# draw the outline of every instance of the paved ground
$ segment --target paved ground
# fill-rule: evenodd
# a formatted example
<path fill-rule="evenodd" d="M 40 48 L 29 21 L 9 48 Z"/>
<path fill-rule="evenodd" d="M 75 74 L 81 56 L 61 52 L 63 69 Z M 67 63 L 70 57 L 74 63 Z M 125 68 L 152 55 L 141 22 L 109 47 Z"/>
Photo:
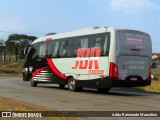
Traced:
<path fill-rule="evenodd" d="M 37 105 L 45 106 L 61 111 L 139 111 L 160 111 L 160 94 L 142 93 L 133 92 L 119 91 L 115 91 L 111 90 L 108 94 L 98 94 L 96 90 L 92 90 L 86 89 L 82 92 L 70 92 L 67 88 L 63 89 L 58 88 L 58 86 L 54 85 L 50 85 L 38 84 L 38 86 L 34 88 L 35 87 L 30 87 L 30 86 L 29 82 L 24 82 L 21 77 L 0 77 L 0 96 L 2 96 L 19 100 L 25 101 L 25 102 Z"/>

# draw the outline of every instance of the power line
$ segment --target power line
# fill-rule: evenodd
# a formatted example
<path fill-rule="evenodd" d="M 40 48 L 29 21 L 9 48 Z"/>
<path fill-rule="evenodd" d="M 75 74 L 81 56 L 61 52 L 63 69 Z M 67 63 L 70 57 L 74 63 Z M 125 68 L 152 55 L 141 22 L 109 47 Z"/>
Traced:
<path fill-rule="evenodd" d="M 19 32 L 7 31 L 0 30 L 0 32 L 6 33 L 10 33 L 11 35 L 11 33 L 24 34 L 47 34 L 45 33 L 27 33 Z"/>
<path fill-rule="evenodd" d="M 151 44 L 154 45 L 160 45 L 160 44 Z"/>

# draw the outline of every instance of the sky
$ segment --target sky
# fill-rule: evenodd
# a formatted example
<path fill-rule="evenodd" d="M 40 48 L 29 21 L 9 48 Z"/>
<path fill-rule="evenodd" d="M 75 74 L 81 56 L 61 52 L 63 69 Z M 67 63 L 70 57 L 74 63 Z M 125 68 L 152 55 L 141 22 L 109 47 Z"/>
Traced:
<path fill-rule="evenodd" d="M 59 33 L 71 31 L 77 29 L 91 27 L 93 26 L 122 28 L 140 30 L 148 33 L 151 35 L 152 41 L 153 52 L 160 52 L 160 0 L 0 0 L 0 39 L 7 40 L 8 36 L 15 33 L 20 34 L 35 35 L 33 36 L 39 37 L 48 33 L 53 32 Z"/>

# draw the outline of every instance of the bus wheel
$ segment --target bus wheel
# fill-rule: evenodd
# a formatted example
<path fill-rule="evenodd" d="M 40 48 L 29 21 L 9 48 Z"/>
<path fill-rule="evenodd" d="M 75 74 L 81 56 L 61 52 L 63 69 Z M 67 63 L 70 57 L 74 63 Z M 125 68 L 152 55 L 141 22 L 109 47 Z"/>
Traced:
<path fill-rule="evenodd" d="M 110 87 L 106 88 L 97 88 L 98 92 L 101 93 L 106 93 L 112 88 Z"/>
<path fill-rule="evenodd" d="M 59 84 L 59 87 L 62 89 L 66 86 L 62 84 Z"/>
<path fill-rule="evenodd" d="M 32 79 L 30 79 L 30 84 L 32 87 L 36 87 L 37 86 L 37 82 L 36 82 Z"/>
<path fill-rule="evenodd" d="M 76 80 L 72 77 L 71 76 L 68 80 L 68 86 L 69 90 L 73 91 L 74 92 L 79 92 L 83 90 L 83 88 L 81 87 L 77 87 L 75 81 Z"/>

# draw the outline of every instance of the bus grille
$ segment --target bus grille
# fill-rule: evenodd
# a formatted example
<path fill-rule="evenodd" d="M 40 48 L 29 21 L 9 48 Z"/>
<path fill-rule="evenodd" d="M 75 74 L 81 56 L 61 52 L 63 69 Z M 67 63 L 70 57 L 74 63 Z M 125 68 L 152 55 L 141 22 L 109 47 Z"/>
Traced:
<path fill-rule="evenodd" d="M 51 82 L 53 80 L 54 74 L 51 70 L 50 68 L 47 68 L 43 70 L 38 73 L 32 78 L 34 81 L 43 82 Z"/>

